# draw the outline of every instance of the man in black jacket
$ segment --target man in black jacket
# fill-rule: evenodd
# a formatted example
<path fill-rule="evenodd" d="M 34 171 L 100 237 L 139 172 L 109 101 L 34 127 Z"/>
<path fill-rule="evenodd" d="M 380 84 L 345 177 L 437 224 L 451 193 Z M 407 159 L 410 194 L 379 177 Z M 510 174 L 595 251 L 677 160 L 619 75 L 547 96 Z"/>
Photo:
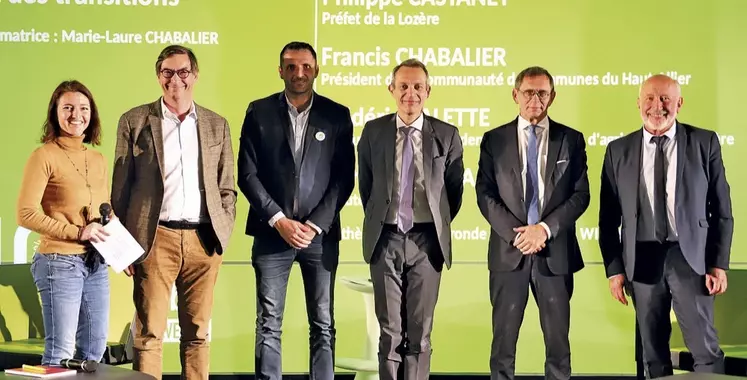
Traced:
<path fill-rule="evenodd" d="M 314 49 L 308 43 L 292 42 L 282 48 L 278 72 L 285 83 L 284 91 L 250 103 L 243 123 L 238 158 L 238 185 L 251 204 L 245 234 L 253 236 L 252 261 L 256 276 L 257 300 L 257 324 L 255 354 L 255 371 L 258 379 L 282 379 L 280 334 L 288 280 L 293 262 L 298 262 L 302 273 L 310 322 L 311 378 L 332 380 L 334 376 L 334 353 L 335 331 L 333 315 L 333 290 L 339 252 L 340 230 L 339 212 L 349 197 L 354 186 L 355 157 L 353 143 L 353 126 L 348 108 L 315 93 L 312 85 L 319 72 Z"/>

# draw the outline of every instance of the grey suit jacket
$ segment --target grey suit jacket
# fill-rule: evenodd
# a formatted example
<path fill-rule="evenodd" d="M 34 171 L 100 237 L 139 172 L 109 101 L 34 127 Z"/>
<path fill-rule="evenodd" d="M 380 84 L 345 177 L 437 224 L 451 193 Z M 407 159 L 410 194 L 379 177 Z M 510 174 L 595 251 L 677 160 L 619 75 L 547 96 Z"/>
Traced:
<path fill-rule="evenodd" d="M 585 142 L 582 133 L 550 119 L 547 159 L 544 182 L 544 206 L 541 211 L 540 221 L 546 223 L 552 234 L 546 245 L 537 255 L 547 259 L 548 268 L 554 274 L 570 274 L 581 270 L 584 265 L 576 235 L 576 221 L 588 207 L 590 199 Z M 520 158 L 518 146 L 518 117 L 511 122 L 486 132 L 481 143 L 479 168 L 475 186 L 478 206 L 482 214 L 491 226 L 488 254 L 488 268 L 494 271 L 512 271 L 520 264 L 523 254 L 512 244 L 516 234 L 513 228 L 527 225 L 527 213 L 522 178 L 523 162 Z"/>
<path fill-rule="evenodd" d="M 424 114 L 422 147 L 427 200 L 438 236 L 440 246 L 447 268 L 451 266 L 451 233 L 450 224 L 457 214 L 461 206 L 463 191 L 463 180 L 464 172 L 462 143 L 456 127 Z M 390 114 L 367 122 L 362 132 L 358 147 L 358 188 L 364 209 L 363 238 L 363 252 L 365 261 L 369 264 L 381 232 L 393 192 L 393 179 L 396 172 L 395 167 L 396 114 Z"/>
<path fill-rule="evenodd" d="M 680 247 L 685 258 L 696 273 L 703 275 L 711 267 L 728 269 L 733 229 L 733 220 L 729 185 L 726 178 L 718 139 L 715 132 L 676 122 L 677 156 L 675 204 L 675 218 Z M 638 195 L 641 166 L 642 144 L 642 128 L 608 144 L 601 175 L 601 186 L 599 216 L 599 243 L 608 276 L 625 273 L 628 279 L 634 279 L 635 262 L 646 257 L 635 257 L 638 209 Z"/>
<path fill-rule="evenodd" d="M 155 102 L 136 107 L 123 114 L 119 120 L 113 172 L 111 199 L 113 211 L 146 252 L 137 262 L 141 262 L 149 254 L 154 240 L 164 195 L 164 150 L 161 120 L 161 106 L 160 99 Z M 198 134 L 203 185 L 205 192 L 205 201 L 212 226 L 219 243 L 216 249 L 219 254 L 225 251 L 233 229 L 235 218 L 236 191 L 234 185 L 234 160 L 229 126 L 225 118 L 203 107 L 196 105 Z"/>

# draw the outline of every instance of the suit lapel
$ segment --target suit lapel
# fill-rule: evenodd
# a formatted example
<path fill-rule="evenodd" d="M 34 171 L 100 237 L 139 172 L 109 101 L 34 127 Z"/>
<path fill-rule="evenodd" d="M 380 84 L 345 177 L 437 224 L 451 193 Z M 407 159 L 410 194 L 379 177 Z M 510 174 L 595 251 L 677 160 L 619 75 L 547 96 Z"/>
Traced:
<path fill-rule="evenodd" d="M 504 143 L 504 153 L 507 159 L 503 161 L 503 165 L 507 166 L 509 172 L 513 174 L 514 178 L 514 182 L 518 182 L 519 186 L 522 187 L 522 182 L 521 174 L 523 166 L 518 146 L 518 132 L 517 130 L 518 126 L 517 121 L 515 121 L 507 127 L 505 135 L 506 137 Z M 521 189 L 518 193 L 524 193 Z"/>
<path fill-rule="evenodd" d="M 675 208 L 680 210 L 680 205 L 678 201 L 683 198 L 679 194 L 682 187 L 681 185 L 685 183 L 683 177 L 684 167 L 686 163 L 686 158 L 687 146 L 689 139 L 686 130 L 677 122 L 674 128 L 677 128 L 675 138 L 677 142 L 677 164 L 676 179 L 675 202 Z"/>
<path fill-rule="evenodd" d="M 642 144 L 642 128 L 630 135 L 630 140 L 627 147 L 623 147 L 624 150 L 621 156 L 620 169 L 620 176 L 619 183 L 628 184 L 628 188 L 618 188 L 622 202 L 621 202 L 623 209 L 629 209 L 632 205 L 634 210 L 638 210 L 638 199 L 641 171 L 641 158 L 643 153 Z"/>
<path fill-rule="evenodd" d="M 148 117 L 148 120 L 151 127 L 151 131 L 155 150 L 160 171 L 162 180 L 164 180 L 165 163 L 164 162 L 164 152 L 163 133 L 161 119 L 162 112 L 160 99 L 151 107 L 151 112 Z"/>
<path fill-rule="evenodd" d="M 554 177 L 554 174 L 565 133 L 550 119 L 548 134 L 548 151 L 546 159 L 544 182 L 545 189 L 544 190 L 544 205 L 547 205 L 554 189 L 557 181 Z"/>
<path fill-rule="evenodd" d="M 523 162 L 519 152 L 518 143 L 519 145 L 518 134 L 518 117 L 514 122 L 507 126 L 504 136 L 503 147 L 504 155 L 505 159 L 501 160 L 501 164 L 506 168 L 505 172 L 512 173 L 512 178 L 509 185 L 514 187 L 514 193 L 519 195 L 519 197 L 514 197 L 515 202 L 514 207 L 509 207 L 515 210 L 520 210 L 519 214 L 524 222 L 526 219 L 526 209 L 524 205 L 524 199 L 525 195 L 522 176 Z"/>
<path fill-rule="evenodd" d="M 292 157 L 295 149 L 295 144 L 294 140 L 293 131 L 291 131 L 291 127 L 290 116 L 288 110 L 288 105 L 285 96 L 282 91 L 279 95 L 278 116 L 280 121 L 281 127 L 285 136 L 287 145 L 290 151 Z"/>
<path fill-rule="evenodd" d="M 315 108 L 312 108 L 309 113 L 307 127 L 305 131 L 304 142 L 302 153 L 302 161 L 305 161 L 307 157 L 311 157 L 312 161 L 316 157 L 318 157 L 318 152 L 319 144 L 328 137 L 321 126 L 321 121 L 318 116 L 318 112 L 315 112 Z M 317 139 L 319 143 L 314 143 Z M 318 138 L 317 137 L 317 133 L 319 133 Z"/>
<path fill-rule="evenodd" d="M 390 197 L 392 194 L 394 169 L 395 161 L 396 128 L 396 112 L 391 120 L 385 124 L 382 131 L 383 149 L 384 158 L 385 176 L 387 179 L 387 193 Z"/>
<path fill-rule="evenodd" d="M 435 132 L 432 127 L 432 126 L 423 114 L 424 121 L 422 131 L 422 139 L 424 182 L 426 185 L 426 194 L 428 191 L 432 173 L 432 164 L 434 155 L 433 152 L 433 148 L 435 136 Z M 431 194 L 427 194 L 428 199 L 432 199 Z"/>
<path fill-rule="evenodd" d="M 198 137 L 198 144 L 201 158 L 200 160 L 203 173 L 207 173 L 209 163 L 212 158 L 209 155 L 208 147 L 212 146 L 216 144 L 216 135 L 213 127 L 213 123 L 204 114 L 199 106 L 196 106 L 197 121 L 196 125 Z"/>

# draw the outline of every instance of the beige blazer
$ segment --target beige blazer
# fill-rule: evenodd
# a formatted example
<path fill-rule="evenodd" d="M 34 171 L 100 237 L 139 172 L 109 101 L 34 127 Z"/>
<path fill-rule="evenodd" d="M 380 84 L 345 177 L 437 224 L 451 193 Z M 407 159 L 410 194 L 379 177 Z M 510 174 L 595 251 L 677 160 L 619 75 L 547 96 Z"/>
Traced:
<path fill-rule="evenodd" d="M 164 153 L 161 117 L 162 116 L 160 99 L 152 103 L 139 106 L 130 110 L 121 116 L 118 126 L 113 173 L 111 200 L 113 210 L 123 224 L 144 249 L 146 253 L 136 262 L 141 262 L 150 252 L 155 236 L 164 195 Z M 198 135 L 200 150 L 200 160 L 205 201 L 213 230 L 219 243 L 215 250 L 220 254 L 225 251 L 234 226 L 235 216 L 236 192 L 234 184 L 234 162 L 229 124 L 225 118 L 203 107 L 196 105 Z"/>

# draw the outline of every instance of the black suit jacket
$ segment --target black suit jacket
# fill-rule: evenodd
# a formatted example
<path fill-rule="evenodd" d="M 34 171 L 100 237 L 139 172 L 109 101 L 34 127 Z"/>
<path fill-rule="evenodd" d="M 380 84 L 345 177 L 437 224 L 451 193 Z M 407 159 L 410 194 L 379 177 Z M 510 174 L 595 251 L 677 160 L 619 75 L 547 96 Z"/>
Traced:
<path fill-rule="evenodd" d="M 463 178 L 464 172 L 462 143 L 456 127 L 424 114 L 422 147 L 426 196 L 438 237 L 440 246 L 447 268 L 451 267 L 451 232 L 450 225 L 461 207 L 463 191 Z M 359 167 L 358 176 L 359 190 L 365 215 L 363 226 L 363 246 L 364 260 L 369 264 L 383 227 L 393 192 L 393 180 L 395 173 L 396 114 L 391 114 L 366 122 L 358 145 Z"/>
<path fill-rule="evenodd" d="M 547 224 L 552 234 L 545 248 L 536 255 L 547 258 L 547 266 L 552 273 L 559 274 L 574 273 L 585 267 L 576 236 L 575 222 L 587 209 L 590 199 L 584 134 L 562 124 L 550 120 L 547 157 L 544 184 L 544 205 L 539 220 Z M 481 145 L 478 174 L 476 180 L 477 203 L 482 214 L 491 226 L 488 255 L 488 268 L 495 271 L 511 271 L 518 267 L 523 255 L 512 243 L 517 233 L 512 228 L 527 225 L 527 216 L 521 175 L 523 163 L 520 159 L 518 143 L 518 117 L 512 121 L 485 133 Z"/>
<path fill-rule="evenodd" d="M 250 103 L 242 126 L 238 159 L 238 186 L 248 200 L 250 207 L 245 233 L 259 238 L 274 240 L 278 244 L 286 244 L 275 229 L 269 226 L 268 221 L 281 210 L 287 217 L 303 222 L 310 221 L 323 230 L 324 238 L 340 240 L 339 212 L 348 199 L 354 186 L 355 156 L 353 142 L 353 126 L 348 108 L 316 93 L 309 113 L 300 171 L 297 173 L 292 149 L 294 145 L 292 126 L 284 93 L 280 92 Z M 293 212 L 294 198 L 298 200 L 298 212 Z"/>
<path fill-rule="evenodd" d="M 726 179 L 718 137 L 714 132 L 676 122 L 677 158 L 675 208 L 675 221 L 681 250 L 687 261 L 696 273 L 702 275 L 711 267 L 728 269 L 733 227 L 733 221 L 729 185 Z M 599 243 L 608 276 L 625 273 L 628 279 L 634 279 L 639 187 L 641 164 L 643 131 L 640 129 L 610 143 L 607 148 L 602 171 L 599 216 Z"/>

